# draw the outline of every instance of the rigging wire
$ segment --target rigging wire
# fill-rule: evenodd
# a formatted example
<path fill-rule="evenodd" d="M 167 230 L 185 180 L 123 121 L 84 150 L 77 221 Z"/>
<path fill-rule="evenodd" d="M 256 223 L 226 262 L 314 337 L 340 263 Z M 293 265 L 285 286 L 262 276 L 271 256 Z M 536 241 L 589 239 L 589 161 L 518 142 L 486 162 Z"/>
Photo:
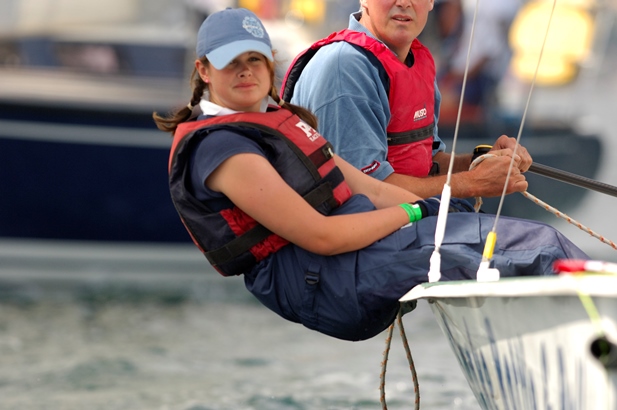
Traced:
<path fill-rule="evenodd" d="M 445 231 L 451 195 L 451 180 L 456 152 L 456 146 L 460 123 L 469 68 L 472 45 L 475 32 L 477 14 L 480 0 L 476 0 L 467 52 L 466 61 L 463 77 L 462 86 L 453 139 L 451 155 L 449 163 L 446 181 L 443 188 L 438 215 L 435 233 L 435 248 L 431 256 L 430 260 L 428 276 L 429 282 L 435 282 L 440 280 L 441 276 L 441 260 L 440 249 L 445 235 Z"/>
<path fill-rule="evenodd" d="M 514 165 L 514 159 L 517 151 L 528 111 L 533 91 L 537 78 L 538 73 L 548 36 L 556 5 L 557 0 L 553 0 L 550 14 L 535 70 L 533 78 L 531 82 L 529 92 L 521 121 L 508 171 L 497 211 L 492 229 L 488 235 L 479 269 L 477 275 L 479 276 L 484 272 L 488 272 L 497 238 L 496 229 L 502 209 L 507 190 L 512 168 Z"/>
<path fill-rule="evenodd" d="M 431 256 L 428 275 L 429 282 L 435 282 L 440 280 L 441 276 L 441 261 L 440 248 L 445 235 L 445 230 L 451 195 L 451 188 L 450 184 L 452 175 L 460 122 L 469 68 L 470 54 L 474 36 L 478 9 L 480 0 L 476 0 L 468 48 L 460 98 L 452 145 L 451 155 L 445 184 L 442 192 L 435 234 L 435 248 Z M 420 396 L 419 395 L 419 387 L 412 358 L 407 339 L 406 340 L 402 318 L 402 312 L 400 309 L 397 317 L 400 330 L 405 350 L 406 350 L 412 373 L 416 398 L 415 403 L 415 408 L 419 409 Z M 392 323 L 389 328 L 386 338 L 386 346 L 382 363 L 382 371 L 380 377 L 380 399 L 383 410 L 387 410 L 385 395 L 385 376 L 394 323 Z"/>

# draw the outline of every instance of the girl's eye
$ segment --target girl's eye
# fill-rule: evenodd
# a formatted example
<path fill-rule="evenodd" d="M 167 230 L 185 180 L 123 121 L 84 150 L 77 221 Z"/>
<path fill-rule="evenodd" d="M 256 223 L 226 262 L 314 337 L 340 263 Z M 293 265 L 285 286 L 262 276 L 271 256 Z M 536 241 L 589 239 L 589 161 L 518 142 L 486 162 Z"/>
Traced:
<path fill-rule="evenodd" d="M 254 56 L 249 56 L 246 61 L 249 62 L 258 62 L 265 61 L 265 57 L 259 56 L 260 55 L 256 55 Z M 235 59 L 228 64 L 228 67 L 231 67 L 235 65 L 239 64 L 239 60 Z"/>

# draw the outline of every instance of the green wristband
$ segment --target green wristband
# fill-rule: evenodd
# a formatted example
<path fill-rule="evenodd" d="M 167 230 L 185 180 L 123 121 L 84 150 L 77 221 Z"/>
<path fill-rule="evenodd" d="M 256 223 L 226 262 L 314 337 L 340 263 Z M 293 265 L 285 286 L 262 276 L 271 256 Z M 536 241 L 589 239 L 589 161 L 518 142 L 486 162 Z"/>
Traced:
<path fill-rule="evenodd" d="M 415 222 L 421 219 L 422 219 L 422 211 L 419 205 L 415 204 L 405 203 L 398 205 L 406 211 L 409 217 L 409 219 L 410 223 Z"/>

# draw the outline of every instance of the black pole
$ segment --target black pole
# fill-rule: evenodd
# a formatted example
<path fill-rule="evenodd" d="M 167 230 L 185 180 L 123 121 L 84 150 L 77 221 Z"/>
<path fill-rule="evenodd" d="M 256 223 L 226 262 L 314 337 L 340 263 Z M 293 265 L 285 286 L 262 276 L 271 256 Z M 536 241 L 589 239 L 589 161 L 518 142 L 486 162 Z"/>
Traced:
<path fill-rule="evenodd" d="M 617 187 L 590 179 L 586 177 L 581 176 L 544 165 L 535 163 L 532 163 L 529 169 L 529 172 L 540 175 L 573 185 L 589 189 L 615 197 L 617 197 Z"/>

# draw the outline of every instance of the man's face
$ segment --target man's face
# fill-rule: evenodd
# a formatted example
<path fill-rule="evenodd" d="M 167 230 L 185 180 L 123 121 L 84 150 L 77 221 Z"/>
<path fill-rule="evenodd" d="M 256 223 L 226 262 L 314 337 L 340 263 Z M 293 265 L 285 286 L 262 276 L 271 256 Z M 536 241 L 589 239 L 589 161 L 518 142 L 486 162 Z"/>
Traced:
<path fill-rule="evenodd" d="M 422 31 L 426 24 L 428 18 L 428 14 L 433 8 L 434 0 L 362 0 L 361 3 L 363 14 L 360 22 L 397 54 L 401 58 L 405 58 L 412 42 Z"/>

